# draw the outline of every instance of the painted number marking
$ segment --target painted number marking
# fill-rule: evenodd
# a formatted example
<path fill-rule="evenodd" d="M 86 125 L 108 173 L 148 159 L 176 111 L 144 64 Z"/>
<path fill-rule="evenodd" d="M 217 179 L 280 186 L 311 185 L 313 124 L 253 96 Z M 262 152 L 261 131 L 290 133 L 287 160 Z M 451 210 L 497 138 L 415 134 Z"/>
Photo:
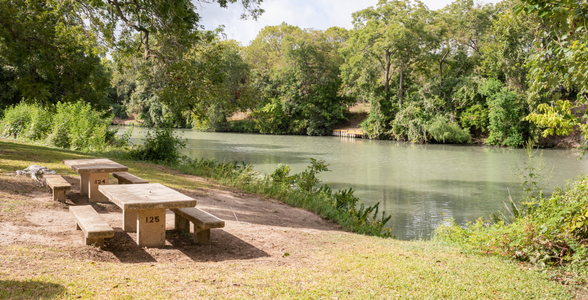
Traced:
<path fill-rule="evenodd" d="M 156 217 L 146 217 L 146 223 L 155 223 L 159 222 L 159 216 L 154 216 Z"/>
<path fill-rule="evenodd" d="M 105 180 L 95 180 L 95 184 L 106 184 Z"/>

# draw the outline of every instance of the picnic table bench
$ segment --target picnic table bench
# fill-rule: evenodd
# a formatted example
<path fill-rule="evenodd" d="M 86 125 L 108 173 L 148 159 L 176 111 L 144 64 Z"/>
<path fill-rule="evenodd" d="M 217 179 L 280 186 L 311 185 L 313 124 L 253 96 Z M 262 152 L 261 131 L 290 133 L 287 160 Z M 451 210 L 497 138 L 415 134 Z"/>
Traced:
<path fill-rule="evenodd" d="M 149 183 L 148 181 L 131 174 L 127 172 L 113 172 L 112 175 L 116 178 L 118 179 L 118 183 L 121 184 L 144 184 Z"/>
<path fill-rule="evenodd" d="M 175 214 L 175 228 L 180 231 L 189 232 L 190 230 L 189 222 L 194 223 L 194 243 L 199 244 L 211 244 L 210 229 L 213 228 L 221 228 L 225 227 L 225 222 L 215 216 L 196 207 L 190 207 L 188 208 L 181 208 L 171 209 Z"/>
<path fill-rule="evenodd" d="M 73 215 L 76 221 L 76 230 L 83 230 L 86 245 L 96 244 L 97 246 L 104 247 L 104 238 L 112 238 L 114 235 L 114 231 L 96 211 L 89 205 L 82 206 L 70 206 L 69 210 Z"/>
<path fill-rule="evenodd" d="M 62 176 L 58 175 L 43 175 L 43 179 L 47 188 L 48 189 L 52 190 L 53 196 L 53 201 L 58 201 L 65 202 L 66 198 L 66 191 L 71 190 L 71 186 Z"/>

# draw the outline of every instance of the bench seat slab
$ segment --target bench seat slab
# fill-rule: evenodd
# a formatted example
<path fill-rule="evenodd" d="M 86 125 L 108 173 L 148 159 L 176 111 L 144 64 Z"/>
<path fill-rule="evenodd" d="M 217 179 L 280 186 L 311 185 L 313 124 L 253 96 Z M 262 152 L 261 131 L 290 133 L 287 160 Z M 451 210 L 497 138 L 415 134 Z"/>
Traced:
<path fill-rule="evenodd" d="M 65 202 L 66 198 L 66 191 L 71 190 L 71 186 L 62 176 L 58 175 L 44 175 L 43 179 L 45 182 L 47 189 L 52 189 L 53 199 L 54 201 L 58 201 Z"/>
<path fill-rule="evenodd" d="M 211 228 L 221 228 L 225 226 L 225 222 L 211 214 L 195 207 L 188 208 L 171 209 L 175 214 L 175 229 L 181 231 L 186 232 L 190 231 L 189 222 L 194 223 L 194 234 L 193 238 L 195 244 L 211 244 Z"/>
<path fill-rule="evenodd" d="M 94 209 L 89 205 L 82 206 L 69 206 L 70 213 L 72 213 L 76 221 L 76 229 L 83 231 L 86 244 L 88 245 L 93 244 L 100 246 L 104 246 L 104 238 L 112 238 L 114 235 L 114 231 Z"/>
<path fill-rule="evenodd" d="M 149 183 L 148 181 L 136 176 L 131 174 L 127 172 L 114 172 L 116 173 L 112 173 L 114 177 L 118 179 L 118 183 L 121 184 L 145 184 Z"/>

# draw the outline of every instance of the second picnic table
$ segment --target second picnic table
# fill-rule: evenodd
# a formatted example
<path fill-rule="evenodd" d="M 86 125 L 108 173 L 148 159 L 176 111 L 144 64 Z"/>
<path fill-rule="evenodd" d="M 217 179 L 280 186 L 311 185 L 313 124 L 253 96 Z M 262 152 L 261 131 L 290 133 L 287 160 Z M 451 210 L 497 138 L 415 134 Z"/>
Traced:
<path fill-rule="evenodd" d="M 128 231 L 137 231 L 137 242 L 139 246 L 156 247 L 161 247 L 165 246 L 166 213 L 166 209 L 192 207 L 196 206 L 196 200 L 161 184 L 155 183 L 147 183 L 149 184 L 109 185 L 100 185 L 99 190 L 104 196 L 123 210 L 123 230 Z"/>
<path fill-rule="evenodd" d="M 98 190 L 98 186 L 108 184 L 108 179 L 109 173 L 116 172 L 124 172 L 128 171 L 128 167 L 107 159 L 74 159 L 70 160 L 63 160 L 63 164 L 81 175 L 81 194 L 87 194 L 91 202 L 108 202 L 107 198 L 102 195 Z"/>

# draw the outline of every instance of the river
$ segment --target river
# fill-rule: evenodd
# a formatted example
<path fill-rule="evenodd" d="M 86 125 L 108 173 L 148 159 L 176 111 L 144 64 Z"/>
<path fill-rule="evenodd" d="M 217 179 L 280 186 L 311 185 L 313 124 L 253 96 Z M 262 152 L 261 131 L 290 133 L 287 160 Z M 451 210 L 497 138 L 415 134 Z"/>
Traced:
<path fill-rule="evenodd" d="M 498 211 L 507 212 L 502 201 L 509 202 L 507 186 L 513 194 L 517 191 L 514 166 L 524 167 L 527 158 L 523 149 L 515 149 L 475 146 L 446 145 L 442 144 L 418 145 L 402 142 L 355 139 L 336 137 L 320 137 L 198 132 L 190 130 L 176 130 L 180 135 L 188 139 L 183 154 L 193 158 L 203 158 L 225 161 L 235 160 L 253 164 L 256 171 L 270 173 L 280 164 L 290 165 L 293 172 L 300 172 L 309 165 L 310 158 L 326 160 L 331 171 L 322 173 L 320 177 L 323 183 L 330 183 L 334 189 L 353 187 L 361 201 L 369 206 L 380 201 L 380 209 L 393 216 L 388 224 L 393 227 L 393 235 L 400 239 L 428 239 L 437 225 L 451 218 L 461 224 Z M 547 194 L 557 185 L 564 186 L 568 180 L 572 181 L 588 168 L 588 159 L 577 160 L 581 152 L 573 150 L 547 149 L 542 151 L 543 161 L 552 174 Z M 131 142 L 140 142 L 140 137 L 144 136 L 145 129 L 135 128 Z"/>

